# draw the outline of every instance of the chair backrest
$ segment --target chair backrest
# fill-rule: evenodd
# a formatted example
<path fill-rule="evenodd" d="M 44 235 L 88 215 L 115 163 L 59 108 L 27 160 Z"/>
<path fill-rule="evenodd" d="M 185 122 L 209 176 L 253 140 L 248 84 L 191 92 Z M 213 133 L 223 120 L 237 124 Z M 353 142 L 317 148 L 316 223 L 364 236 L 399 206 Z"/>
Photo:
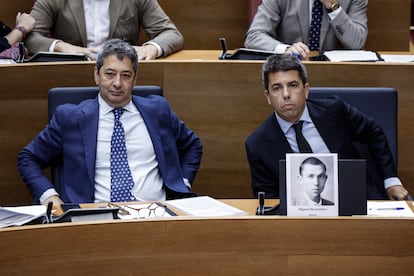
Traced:
<path fill-rule="evenodd" d="M 386 135 L 396 163 L 398 162 L 398 97 L 397 92 L 394 88 L 380 87 L 310 87 L 309 99 L 317 99 L 324 98 L 328 96 L 337 95 L 341 97 L 346 102 L 357 108 L 366 115 L 376 120 L 382 127 Z"/>
<path fill-rule="evenodd" d="M 59 87 L 51 88 L 48 93 L 48 116 L 50 121 L 57 107 L 58 106 L 66 103 L 70 103 L 77 104 L 87 99 L 92 99 L 96 97 L 100 88 L 93 86 L 89 86 L 85 87 Z M 132 93 L 133 95 L 142 96 L 147 96 L 153 94 L 163 96 L 163 91 L 160 86 L 142 85 L 134 86 Z M 52 181 L 55 185 L 57 190 L 60 191 L 60 179 L 62 176 L 61 172 L 62 168 L 62 160 L 58 160 L 51 168 L 52 177 Z"/>
<path fill-rule="evenodd" d="M 56 109 L 56 107 L 62 104 L 69 103 L 77 104 L 84 100 L 89 99 L 95 98 L 98 94 L 99 88 L 95 86 L 87 86 L 83 87 L 59 87 L 51 88 L 48 93 L 48 117 L 50 121 Z M 160 86 L 148 85 L 139 85 L 133 87 L 132 95 L 141 96 L 147 96 L 151 94 L 163 96 L 163 91 Z"/>
<path fill-rule="evenodd" d="M 369 117 L 373 118 L 376 122 L 382 126 L 392 152 L 396 167 L 398 164 L 398 97 L 397 92 L 394 88 L 378 87 L 311 87 L 309 95 L 309 99 L 316 99 L 325 98 L 329 96 L 336 95 L 340 97 L 346 102 L 357 108 Z M 368 177 L 372 177 L 371 182 L 382 182 L 382 177 L 379 175 L 378 170 L 373 164 L 372 159 L 366 146 L 359 143 L 354 144 L 362 158 L 367 159 L 367 168 L 372 174 Z M 376 197 L 375 193 L 370 193 L 370 188 L 368 188 L 368 197 L 372 198 Z"/>

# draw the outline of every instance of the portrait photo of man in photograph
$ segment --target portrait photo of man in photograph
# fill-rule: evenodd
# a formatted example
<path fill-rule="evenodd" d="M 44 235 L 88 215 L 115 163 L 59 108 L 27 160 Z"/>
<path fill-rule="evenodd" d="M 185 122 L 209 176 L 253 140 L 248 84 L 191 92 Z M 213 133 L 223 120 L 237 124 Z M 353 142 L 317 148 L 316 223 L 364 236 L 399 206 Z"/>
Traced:
<path fill-rule="evenodd" d="M 321 195 L 325 188 L 328 178 L 327 169 L 325 164 L 319 159 L 315 157 L 311 156 L 303 160 L 299 167 L 298 184 L 298 190 L 292 198 L 292 204 L 298 206 L 314 206 L 331 205 L 335 205 L 332 201 L 322 197 Z"/>

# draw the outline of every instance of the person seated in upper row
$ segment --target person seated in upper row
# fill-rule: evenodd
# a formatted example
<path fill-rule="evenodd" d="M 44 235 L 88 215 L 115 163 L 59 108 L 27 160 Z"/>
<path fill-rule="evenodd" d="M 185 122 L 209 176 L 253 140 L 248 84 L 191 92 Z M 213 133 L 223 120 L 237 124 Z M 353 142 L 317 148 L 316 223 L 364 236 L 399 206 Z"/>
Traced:
<path fill-rule="evenodd" d="M 100 46 L 109 39 L 118 38 L 130 43 L 136 51 L 140 60 L 149 60 L 168 55 L 183 48 L 184 40 L 182 35 L 160 6 L 156 0 L 102 0 L 98 1 L 92 0 L 37 0 L 34 5 L 30 14 L 35 18 L 36 22 L 33 31 L 26 40 L 26 45 L 31 55 L 41 51 L 83 53 L 90 59 L 95 60 Z M 141 26 L 150 39 L 139 47 L 138 45 L 139 33 Z"/>
<path fill-rule="evenodd" d="M 0 56 L 4 57 L 8 57 L 12 58 L 12 53 L 4 53 L 15 45 L 25 39 L 28 33 L 30 33 L 33 28 L 35 24 L 35 19 L 26 13 L 22 13 L 18 12 L 16 18 L 15 28 L 12 30 L 7 26 L 1 22 L 0 31 Z"/>
<path fill-rule="evenodd" d="M 367 8 L 368 0 L 361 0 L 357 1 L 347 0 L 264 0 L 258 8 L 250 27 L 246 34 L 244 43 L 245 47 L 254 49 L 272 51 L 276 54 L 281 54 L 285 53 L 290 54 L 294 53 L 299 55 L 304 59 L 308 59 L 311 51 L 322 51 L 340 49 L 363 49 L 368 35 L 367 18 Z M 312 22 L 313 14 L 316 16 L 319 9 L 319 21 L 316 20 Z"/>

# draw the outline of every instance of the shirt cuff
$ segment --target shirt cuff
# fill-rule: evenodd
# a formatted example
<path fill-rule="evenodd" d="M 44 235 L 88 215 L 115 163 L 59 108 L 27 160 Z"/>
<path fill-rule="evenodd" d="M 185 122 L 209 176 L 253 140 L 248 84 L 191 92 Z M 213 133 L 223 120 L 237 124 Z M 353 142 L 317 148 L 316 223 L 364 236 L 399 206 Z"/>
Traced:
<path fill-rule="evenodd" d="M 329 18 L 332 20 L 334 20 L 340 12 L 342 9 L 342 7 L 339 7 L 339 8 L 334 11 L 333 11 L 329 13 L 328 14 Z"/>
<path fill-rule="evenodd" d="M 56 190 L 52 188 L 47 190 L 40 196 L 39 200 L 42 205 L 46 199 L 52 196 L 59 196 L 59 195 L 56 191 Z"/>
<path fill-rule="evenodd" d="M 156 47 L 157 49 L 157 58 L 162 56 L 163 54 L 162 48 L 156 43 L 154 42 L 149 41 L 149 42 L 144 43 L 143 46 L 148 45 L 152 45 Z"/>
<path fill-rule="evenodd" d="M 54 40 L 50 46 L 49 48 L 49 52 L 54 52 L 55 46 L 58 42 L 62 41 L 63 40 Z"/>
<path fill-rule="evenodd" d="M 290 45 L 286 44 L 278 44 L 275 48 L 274 50 L 275 54 L 284 54 L 286 51 L 288 47 L 289 49 Z"/>
<path fill-rule="evenodd" d="M 184 183 L 190 190 L 191 188 L 191 184 L 188 179 L 184 178 L 183 179 Z"/>
<path fill-rule="evenodd" d="M 387 189 L 391 187 L 391 186 L 395 186 L 398 185 L 402 186 L 402 184 L 401 180 L 397 177 L 391 177 L 384 180 L 384 185 L 385 189 Z"/>

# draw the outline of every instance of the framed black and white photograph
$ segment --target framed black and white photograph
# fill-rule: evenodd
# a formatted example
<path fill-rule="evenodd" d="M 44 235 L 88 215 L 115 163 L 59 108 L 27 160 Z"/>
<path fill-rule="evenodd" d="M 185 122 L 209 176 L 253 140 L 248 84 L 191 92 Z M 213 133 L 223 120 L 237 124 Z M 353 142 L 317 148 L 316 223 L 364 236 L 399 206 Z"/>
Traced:
<path fill-rule="evenodd" d="M 338 161 L 337 154 L 333 153 L 321 154 L 298 154 L 286 154 L 286 182 L 287 216 L 338 216 Z"/>

